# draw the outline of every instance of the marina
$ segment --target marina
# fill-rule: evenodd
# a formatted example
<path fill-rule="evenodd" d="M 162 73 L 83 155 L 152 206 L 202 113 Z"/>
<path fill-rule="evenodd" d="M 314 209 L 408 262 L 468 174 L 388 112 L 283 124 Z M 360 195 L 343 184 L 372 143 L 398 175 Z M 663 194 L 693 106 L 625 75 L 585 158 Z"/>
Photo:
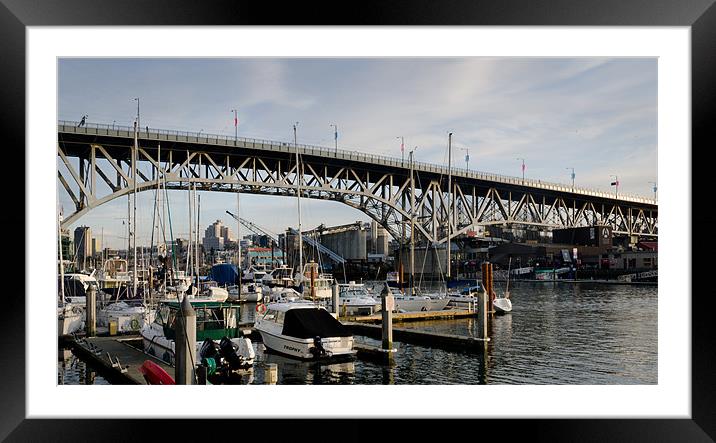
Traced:
<path fill-rule="evenodd" d="M 74 384 L 79 361 L 86 384 L 216 385 L 235 384 L 657 384 L 658 189 L 649 169 L 589 172 L 583 163 L 584 182 L 575 181 L 575 167 L 555 163 L 580 160 L 601 150 L 596 144 L 589 153 L 539 151 L 573 129 L 557 131 L 526 152 L 508 152 L 526 141 L 493 149 L 475 132 L 473 112 L 455 121 L 437 113 L 439 124 L 399 134 L 359 136 L 377 123 L 340 123 L 352 140 L 340 143 L 338 122 L 327 135 L 313 120 L 321 106 L 292 109 L 299 116 L 281 124 L 271 123 L 286 110 L 272 103 L 272 113 L 224 102 L 220 111 L 205 103 L 204 114 L 231 122 L 220 129 L 202 117 L 168 120 L 158 112 L 167 105 L 138 95 L 120 107 L 129 119 L 74 119 L 63 112 L 57 122 L 57 297 L 58 383 Z M 360 60 L 353 64 L 386 68 L 395 61 Z M 225 60 L 216 63 L 239 68 L 264 62 Z M 400 156 L 385 154 L 387 142 L 400 146 Z M 470 150 L 481 166 L 493 173 L 470 167 Z M 509 160 L 522 174 L 502 173 Z M 631 168 L 631 163 L 615 160 L 611 168 Z M 437 61 L 411 60 L 409 64 L 430 66 Z M 498 125 L 492 133 L 517 134 Z M 653 188 L 653 197 L 631 193 Z M 571 184 L 563 182 L 564 170 L 571 170 Z M 239 114 L 251 123 L 239 130 Z M 74 94 L 85 95 L 80 85 L 74 85 Z M 343 62 L 326 60 L 327 68 Z M 406 118 L 393 122 L 403 129 Z M 117 90 L 134 90 L 130 83 Z M 465 166 L 456 156 L 464 152 Z"/>
<path fill-rule="evenodd" d="M 376 324 L 345 322 L 353 330 L 358 352 L 354 361 L 335 363 L 304 362 L 268 352 L 258 338 L 251 334 L 256 353 L 253 369 L 233 378 L 230 383 L 266 384 L 266 365 L 277 364 L 277 384 L 580 384 L 654 384 L 658 381 L 657 364 L 657 341 L 650 338 L 657 328 L 656 287 L 590 284 L 547 286 L 543 283 L 519 282 L 514 286 L 515 309 L 511 314 L 496 316 L 490 326 L 490 339 L 484 352 L 478 338 L 477 319 L 473 316 L 448 320 L 439 319 L 403 322 L 393 330 L 396 352 L 394 365 L 385 365 L 376 354 L 380 348 L 380 326 Z M 118 356 L 122 364 L 138 369 L 144 360 L 153 358 L 141 352 L 137 336 L 121 341 L 116 337 L 100 337 L 89 340 L 106 352 Z M 411 331 L 427 335 L 427 339 L 419 343 L 403 334 Z M 439 344 L 433 341 L 443 336 L 456 337 L 455 345 Z M 249 320 L 252 309 L 244 309 L 242 322 Z M 143 377 L 134 371 L 136 382 L 145 384 Z M 116 371 L 103 356 L 108 371 Z M 66 376 L 65 383 L 77 383 L 77 378 L 70 380 Z M 174 367 L 166 366 L 166 371 L 172 375 Z M 448 368 L 439 361 L 450 361 Z M 63 371 L 61 361 L 57 371 Z M 99 383 L 106 379 L 98 376 Z"/>

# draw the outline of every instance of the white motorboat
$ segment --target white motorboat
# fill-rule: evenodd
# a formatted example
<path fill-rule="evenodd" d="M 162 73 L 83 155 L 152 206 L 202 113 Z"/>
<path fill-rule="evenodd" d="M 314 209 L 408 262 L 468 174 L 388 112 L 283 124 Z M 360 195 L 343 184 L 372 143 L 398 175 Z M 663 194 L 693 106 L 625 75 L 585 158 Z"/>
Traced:
<path fill-rule="evenodd" d="M 509 290 L 509 278 L 511 266 L 511 256 L 508 265 L 508 274 L 506 283 L 505 292 L 503 297 L 497 297 L 493 299 L 493 307 L 496 313 L 506 313 L 512 311 L 512 304 L 509 299 L 510 295 Z"/>
<path fill-rule="evenodd" d="M 339 308 L 338 312 L 342 315 L 370 315 L 381 310 L 381 301 L 370 295 L 364 284 L 358 284 L 351 280 L 348 284 L 339 284 Z"/>
<path fill-rule="evenodd" d="M 266 269 L 252 264 L 249 268 L 243 271 L 242 280 L 244 282 L 251 282 L 258 283 L 262 282 L 262 280 L 268 273 Z"/>
<path fill-rule="evenodd" d="M 255 302 L 260 302 L 263 298 L 263 290 L 260 284 L 250 283 L 252 284 L 245 284 L 241 286 L 241 294 L 239 294 L 239 289 L 238 285 L 232 286 L 228 288 L 228 298 L 234 301 Z"/>
<path fill-rule="evenodd" d="M 353 350 L 353 337 L 349 330 L 337 320 L 324 308 L 316 305 L 309 301 L 298 301 L 287 303 L 271 303 L 267 305 L 264 313 L 256 318 L 254 327 L 261 335 L 264 345 L 271 351 L 297 358 L 306 360 L 352 356 L 357 352 Z"/>
<path fill-rule="evenodd" d="M 197 299 L 198 298 L 204 298 L 219 302 L 225 302 L 229 297 L 229 291 L 225 288 L 220 287 L 215 281 L 207 281 L 201 283 Z"/>
<path fill-rule="evenodd" d="M 270 273 L 265 275 L 260 281 L 267 286 L 272 287 L 292 287 L 297 286 L 295 283 L 293 273 L 293 269 L 285 265 L 282 265 L 278 267 L 273 269 Z"/>
<path fill-rule="evenodd" d="M 437 311 L 445 309 L 449 302 L 449 298 L 442 296 L 433 296 L 417 294 L 411 294 L 407 292 L 403 294 L 397 288 L 391 288 L 391 291 L 394 296 L 395 306 L 395 310 L 399 312 Z"/>
<path fill-rule="evenodd" d="M 274 287 L 269 289 L 268 298 L 269 302 L 291 302 L 303 299 L 301 294 L 293 288 Z"/>
<path fill-rule="evenodd" d="M 58 319 L 58 336 L 68 335 L 80 330 L 84 327 L 85 319 L 84 321 L 85 316 L 84 309 L 79 305 L 68 303 L 57 307 Z"/>
<path fill-rule="evenodd" d="M 512 308 L 512 303 L 508 298 L 504 297 L 498 297 L 493 300 L 493 306 L 496 313 L 504 313 L 511 312 Z"/>
<path fill-rule="evenodd" d="M 109 328 L 110 321 L 115 321 L 117 325 L 117 332 L 120 333 L 138 332 L 143 324 L 151 322 L 153 319 L 154 312 L 141 305 L 131 305 L 125 302 L 122 301 L 114 303 L 110 303 L 106 307 L 97 310 L 97 327 Z"/>
<path fill-rule="evenodd" d="M 239 311 L 239 306 L 235 304 L 229 304 L 201 298 L 187 299 L 196 313 L 196 331 L 197 361 L 204 357 L 214 358 L 214 354 L 221 351 L 224 358 L 229 361 L 231 369 L 244 369 L 249 368 L 253 365 L 255 354 L 251 341 L 245 337 L 241 337 L 238 325 Z M 143 326 L 140 331 L 145 352 L 154 355 L 170 364 L 174 364 L 175 354 L 175 323 L 181 307 L 181 303 L 175 300 L 165 300 L 160 302 L 159 309 L 153 322 Z M 207 339 L 213 341 L 215 346 L 206 346 Z"/>
<path fill-rule="evenodd" d="M 80 273 L 64 273 L 64 298 L 66 302 L 84 306 L 86 303 L 86 293 L 90 287 L 94 287 L 99 295 L 99 284 L 96 278 L 92 275 Z"/>
<path fill-rule="evenodd" d="M 478 299 L 478 291 L 481 290 L 479 285 L 475 285 L 464 289 L 457 294 L 453 293 L 448 293 L 447 298 L 449 299 L 448 306 L 449 307 L 464 309 L 472 309 L 476 308 Z"/>
<path fill-rule="evenodd" d="M 305 299 L 312 300 L 329 300 L 332 296 L 332 285 L 334 280 L 331 274 L 319 273 L 318 270 L 318 264 L 314 262 L 305 263 L 303 275 L 303 295 Z M 313 291 L 311 287 L 311 274 L 313 271 Z"/>

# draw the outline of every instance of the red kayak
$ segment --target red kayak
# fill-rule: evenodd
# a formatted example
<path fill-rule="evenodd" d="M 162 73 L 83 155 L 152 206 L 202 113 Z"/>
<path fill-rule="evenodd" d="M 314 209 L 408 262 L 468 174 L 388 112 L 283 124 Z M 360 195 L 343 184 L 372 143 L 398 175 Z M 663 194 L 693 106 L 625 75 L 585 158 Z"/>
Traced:
<path fill-rule="evenodd" d="M 174 379 L 160 366 L 152 361 L 146 360 L 139 369 L 143 375 L 148 384 L 153 385 L 174 385 L 175 383 Z"/>

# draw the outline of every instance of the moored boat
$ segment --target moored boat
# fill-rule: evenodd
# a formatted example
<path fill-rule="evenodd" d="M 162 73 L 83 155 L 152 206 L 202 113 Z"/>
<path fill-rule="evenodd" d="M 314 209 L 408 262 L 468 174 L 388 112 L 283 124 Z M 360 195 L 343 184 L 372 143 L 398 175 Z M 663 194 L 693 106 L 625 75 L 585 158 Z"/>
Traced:
<path fill-rule="evenodd" d="M 308 301 L 299 301 L 286 303 L 271 303 L 267 305 L 263 315 L 258 316 L 255 321 L 255 328 L 261 335 L 264 345 L 271 351 L 304 360 L 310 360 L 353 356 L 357 352 L 353 350 L 353 337 L 349 330 L 331 315 L 326 309 Z"/>
<path fill-rule="evenodd" d="M 196 313 L 196 333 L 197 359 L 201 354 L 201 348 L 206 339 L 211 339 L 218 347 L 232 348 L 239 368 L 248 368 L 252 366 L 256 354 L 249 338 L 241 337 L 238 325 L 239 313 L 239 305 L 219 302 L 205 298 L 201 299 L 188 299 Z M 154 321 L 142 327 L 140 333 L 142 337 L 145 352 L 155 356 L 170 364 L 174 364 L 175 352 L 175 334 L 174 327 L 182 304 L 175 300 L 165 300 L 160 302 L 159 308 Z"/>

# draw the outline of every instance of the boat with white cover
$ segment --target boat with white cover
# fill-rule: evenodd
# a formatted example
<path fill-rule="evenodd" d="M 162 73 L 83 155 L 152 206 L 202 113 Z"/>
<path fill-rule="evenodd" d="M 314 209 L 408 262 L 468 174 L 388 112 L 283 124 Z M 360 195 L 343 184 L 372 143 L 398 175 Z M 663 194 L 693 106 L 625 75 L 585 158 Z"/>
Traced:
<path fill-rule="evenodd" d="M 310 360 L 353 356 L 357 352 L 353 350 L 353 336 L 349 330 L 329 313 L 326 309 L 308 301 L 297 301 L 285 303 L 271 303 L 267 305 L 264 313 L 256 318 L 254 327 L 261 335 L 264 345 L 271 351 L 304 360 Z"/>
<path fill-rule="evenodd" d="M 234 301 L 255 302 L 260 302 L 263 298 L 263 290 L 261 285 L 256 283 L 252 283 L 250 284 L 243 284 L 241 287 L 241 294 L 239 294 L 239 289 L 238 285 L 228 287 L 228 298 Z"/>
<path fill-rule="evenodd" d="M 347 284 L 338 284 L 339 290 L 339 312 L 343 315 L 370 315 L 381 310 L 381 301 L 375 298 L 369 293 L 364 284 L 359 284 L 351 281 Z"/>

